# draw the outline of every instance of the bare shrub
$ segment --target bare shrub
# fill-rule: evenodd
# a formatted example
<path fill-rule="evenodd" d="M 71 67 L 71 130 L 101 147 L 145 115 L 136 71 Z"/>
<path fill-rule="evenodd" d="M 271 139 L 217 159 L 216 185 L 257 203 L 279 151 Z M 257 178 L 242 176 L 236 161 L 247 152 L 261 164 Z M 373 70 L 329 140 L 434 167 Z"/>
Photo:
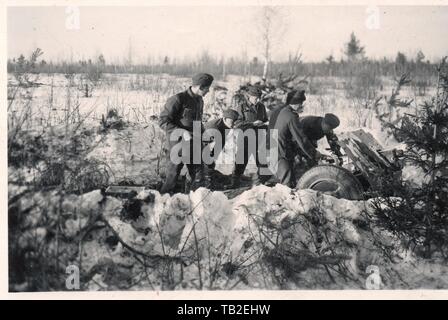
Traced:
<path fill-rule="evenodd" d="M 356 98 L 373 99 L 377 96 L 377 92 L 381 85 L 381 81 L 378 75 L 367 68 L 362 66 L 362 63 L 353 63 L 352 67 L 354 71 L 351 75 L 345 87 L 347 94 L 348 98 Z"/>

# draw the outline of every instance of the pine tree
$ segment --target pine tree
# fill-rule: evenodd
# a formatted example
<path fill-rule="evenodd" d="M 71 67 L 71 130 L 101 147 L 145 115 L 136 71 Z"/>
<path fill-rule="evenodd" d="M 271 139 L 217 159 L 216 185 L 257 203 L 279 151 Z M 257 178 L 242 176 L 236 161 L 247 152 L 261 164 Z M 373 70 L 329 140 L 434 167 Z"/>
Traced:
<path fill-rule="evenodd" d="M 406 72 L 406 68 L 408 67 L 408 62 L 407 58 L 405 54 L 401 52 L 398 52 L 395 61 L 395 71 L 398 73 L 402 73 Z"/>
<path fill-rule="evenodd" d="M 427 179 L 418 187 L 412 187 L 402 181 L 389 181 L 388 188 L 392 189 L 396 197 L 392 198 L 379 198 L 374 201 L 375 213 L 371 218 L 381 227 L 390 231 L 396 235 L 425 257 L 430 257 L 437 253 L 441 254 L 444 258 L 448 258 L 448 71 L 447 58 L 443 58 L 438 70 L 439 76 L 436 95 L 431 100 L 427 101 L 422 105 L 422 109 L 417 115 L 402 122 L 401 126 L 389 124 L 389 127 L 402 137 L 407 146 L 404 156 L 405 162 L 420 168 L 425 172 Z"/>
<path fill-rule="evenodd" d="M 420 49 L 417 53 L 416 58 L 416 62 L 417 64 L 421 64 L 424 63 L 425 56 L 423 52 Z"/>
<path fill-rule="evenodd" d="M 364 55 L 365 51 L 364 52 L 364 47 L 360 45 L 360 41 L 356 38 L 355 34 L 352 32 L 350 36 L 350 40 L 346 43 L 345 48 L 345 53 L 347 56 L 349 61 L 355 60 Z"/>

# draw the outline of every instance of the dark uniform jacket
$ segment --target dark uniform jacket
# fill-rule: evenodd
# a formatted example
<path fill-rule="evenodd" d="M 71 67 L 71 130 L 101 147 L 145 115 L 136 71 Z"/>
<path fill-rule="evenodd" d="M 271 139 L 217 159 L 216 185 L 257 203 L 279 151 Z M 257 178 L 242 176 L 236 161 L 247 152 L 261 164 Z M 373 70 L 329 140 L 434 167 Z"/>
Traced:
<path fill-rule="evenodd" d="M 201 121 L 203 112 L 203 101 L 202 97 L 194 95 L 190 87 L 189 89 L 173 96 L 168 99 L 159 117 L 159 126 L 166 131 L 168 135 L 176 128 L 187 130 L 191 132 L 193 131 L 193 121 Z"/>
<path fill-rule="evenodd" d="M 219 131 L 221 138 L 222 146 L 221 144 L 221 149 L 217 151 L 215 150 L 216 146 L 215 144 L 215 146 L 211 153 L 212 156 L 216 156 L 216 158 L 223 149 L 224 151 L 224 147 L 226 142 L 226 134 L 225 130 L 230 128 L 226 127 L 222 118 L 218 119 L 216 119 L 208 121 L 205 125 L 205 129 L 215 129 Z M 207 140 L 210 137 L 206 137 Z"/>
<path fill-rule="evenodd" d="M 322 125 L 323 117 L 315 116 L 306 116 L 300 118 L 300 123 L 302 127 L 305 134 L 314 146 L 317 147 L 317 141 L 321 139 L 325 136 L 332 151 L 336 153 L 336 155 L 341 156 L 340 147 L 338 143 L 338 139 L 336 135 L 332 131 L 326 134 L 322 131 Z"/>
<path fill-rule="evenodd" d="M 273 129 L 277 120 L 279 114 L 282 109 L 288 105 L 283 104 L 276 107 L 270 112 L 269 119 L 269 123 L 268 127 L 269 129 Z"/>
<path fill-rule="evenodd" d="M 289 106 L 284 106 L 280 111 L 273 127 L 273 128 L 278 130 L 278 157 L 290 160 L 294 159 L 297 153 L 297 148 L 302 156 L 315 163 L 315 157 L 316 149 L 306 136 L 300 123 L 298 114 Z M 270 123 L 271 126 L 272 117 Z"/>
<path fill-rule="evenodd" d="M 265 106 L 260 102 L 253 106 L 246 98 L 243 94 L 238 94 L 233 97 L 232 105 L 235 110 L 239 113 L 239 119 L 235 123 L 235 127 L 244 129 L 245 128 L 250 127 L 250 124 L 258 120 L 264 122 L 268 121 L 268 118 Z"/>
<path fill-rule="evenodd" d="M 226 127 L 222 118 L 218 119 L 217 119 L 209 121 L 205 124 L 205 128 L 208 129 L 214 129 L 218 130 L 222 138 L 222 147 L 224 147 L 225 143 L 226 132 L 225 131 L 226 129 L 230 129 L 227 126 Z"/>

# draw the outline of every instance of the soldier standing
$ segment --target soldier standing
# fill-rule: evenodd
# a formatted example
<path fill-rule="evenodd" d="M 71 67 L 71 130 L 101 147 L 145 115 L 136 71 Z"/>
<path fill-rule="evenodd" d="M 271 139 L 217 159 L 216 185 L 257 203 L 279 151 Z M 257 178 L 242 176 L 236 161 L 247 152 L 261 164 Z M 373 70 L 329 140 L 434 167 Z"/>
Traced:
<path fill-rule="evenodd" d="M 255 86 L 247 86 L 245 90 L 235 95 L 232 102 L 234 109 L 238 112 L 239 117 L 234 126 L 243 130 L 243 134 L 246 130 L 251 129 L 255 131 L 255 148 L 251 148 L 252 152 L 249 149 L 249 141 L 248 136 L 244 136 L 242 142 L 244 143 L 239 143 L 237 151 L 235 167 L 233 172 L 234 182 L 237 183 L 243 174 L 251 154 L 253 154 L 258 168 L 258 179 L 263 181 L 264 177 L 260 173 L 260 168 L 263 166 L 267 167 L 267 164 L 260 164 L 258 153 L 258 130 L 266 130 L 265 122 L 267 122 L 268 118 L 265 106 L 260 101 L 262 93 L 261 89 Z"/>
<path fill-rule="evenodd" d="M 300 91 L 293 91 L 289 93 L 288 101 L 288 105 L 280 109 L 274 120 L 271 116 L 269 127 L 278 131 L 278 165 L 276 175 L 282 184 L 294 188 L 296 183 L 294 173 L 294 157 L 299 154 L 306 158 L 310 164 L 316 164 L 318 159 L 320 158 L 320 154 L 305 134 L 299 120 L 299 113 L 303 112 L 303 101 L 304 93 Z"/>
<path fill-rule="evenodd" d="M 294 97 L 295 101 L 295 103 L 300 105 L 303 109 L 303 105 L 306 100 L 305 90 L 292 90 L 287 93 L 286 98 L 286 104 L 281 104 L 271 111 L 269 118 L 269 126 L 268 124 L 269 129 L 273 129 L 279 114 L 282 109 L 290 104 L 293 97 Z M 301 108 L 300 112 L 302 112 Z"/>
<path fill-rule="evenodd" d="M 195 179 L 196 172 L 200 169 L 201 165 L 193 163 L 193 140 L 193 123 L 201 123 L 203 110 L 203 97 L 207 94 L 214 79 L 212 75 L 204 73 L 200 73 L 193 76 L 192 81 L 192 85 L 188 89 L 173 96 L 168 99 L 159 117 L 159 126 L 166 131 L 167 141 L 171 155 L 171 149 L 182 140 L 182 137 L 175 141 L 171 141 L 170 136 L 176 129 L 184 131 L 183 137 L 185 141 L 189 141 L 190 151 L 190 159 L 185 163 L 176 163 L 169 157 L 166 167 L 166 179 L 160 191 L 162 193 L 167 193 L 172 192 L 175 187 L 177 179 L 184 164 L 186 164 L 191 180 Z"/>

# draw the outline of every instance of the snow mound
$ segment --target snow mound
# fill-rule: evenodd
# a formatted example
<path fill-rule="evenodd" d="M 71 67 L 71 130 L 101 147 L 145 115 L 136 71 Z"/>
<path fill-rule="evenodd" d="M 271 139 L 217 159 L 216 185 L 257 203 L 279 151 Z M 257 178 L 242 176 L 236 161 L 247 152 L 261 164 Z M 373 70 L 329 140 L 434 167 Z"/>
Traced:
<path fill-rule="evenodd" d="M 395 289 L 424 288 L 448 288 L 448 267 L 436 261 L 427 261 L 415 257 L 407 251 L 393 235 L 370 226 L 363 213 L 370 210 L 370 201 L 349 201 L 309 190 L 295 190 L 279 184 L 274 187 L 256 186 L 233 199 L 228 199 L 224 193 L 201 188 L 189 194 L 162 195 L 154 190 L 145 190 L 132 199 L 123 200 L 107 196 L 99 190 L 80 195 L 62 195 L 57 192 L 41 192 L 22 197 L 18 202 L 18 212 L 27 212 L 21 227 L 26 231 L 21 234 L 18 243 L 22 250 L 43 246 L 51 258 L 59 250 L 61 267 L 76 264 L 80 270 L 84 290 L 122 290 L 131 288 L 135 290 L 230 289 L 364 289 L 372 266 L 379 268 L 382 281 L 381 288 Z M 54 232 L 58 220 L 63 236 L 57 243 Z"/>

